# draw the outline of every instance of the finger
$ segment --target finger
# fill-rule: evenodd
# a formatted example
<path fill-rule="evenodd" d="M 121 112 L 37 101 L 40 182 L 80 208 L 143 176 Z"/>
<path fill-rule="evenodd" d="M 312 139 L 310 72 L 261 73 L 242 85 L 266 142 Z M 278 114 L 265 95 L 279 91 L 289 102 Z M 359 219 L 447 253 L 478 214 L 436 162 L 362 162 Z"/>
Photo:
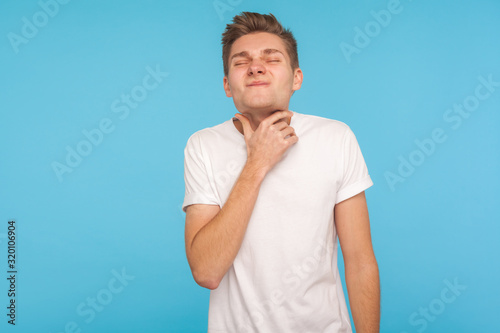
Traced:
<path fill-rule="evenodd" d="M 242 124 L 245 136 L 253 134 L 254 132 L 251 127 L 249 120 L 244 115 L 240 114 L 235 114 L 235 116 Z"/>
<path fill-rule="evenodd" d="M 292 145 L 298 142 L 299 139 L 298 138 L 295 134 L 290 135 L 287 139 L 286 137 L 286 140 L 290 145 Z"/>
<path fill-rule="evenodd" d="M 285 142 L 287 142 L 291 145 L 292 145 L 298 142 L 298 137 L 295 133 L 291 133 L 289 136 L 284 138 L 285 140 Z"/>
<path fill-rule="evenodd" d="M 287 120 L 286 122 L 287 118 L 285 117 L 283 118 L 282 118 L 273 123 L 273 124 L 277 124 L 281 122 L 288 124 Z"/>
<path fill-rule="evenodd" d="M 267 122 L 268 125 L 276 123 L 279 120 L 287 117 L 291 117 L 293 116 L 293 112 L 291 111 L 285 110 L 283 111 L 278 111 L 274 113 L 265 119 L 264 120 L 263 122 Z"/>
<path fill-rule="evenodd" d="M 282 134 L 284 139 L 285 138 L 289 135 L 295 135 L 295 131 L 294 130 L 292 127 L 288 127 L 286 128 L 281 131 L 281 136 Z"/>
<path fill-rule="evenodd" d="M 279 121 L 273 124 L 274 128 L 278 131 L 280 131 L 289 126 L 286 121 L 282 120 L 279 120 Z"/>

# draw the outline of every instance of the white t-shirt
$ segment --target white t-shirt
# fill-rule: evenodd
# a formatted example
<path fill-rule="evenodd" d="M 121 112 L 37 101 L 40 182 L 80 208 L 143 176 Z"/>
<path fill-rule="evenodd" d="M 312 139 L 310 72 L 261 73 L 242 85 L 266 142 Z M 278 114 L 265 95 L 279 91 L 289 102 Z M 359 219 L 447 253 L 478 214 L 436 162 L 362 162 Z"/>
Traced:
<path fill-rule="evenodd" d="M 249 332 L 301 332 L 352 332 L 337 265 L 337 237 L 334 221 L 334 205 L 363 191 L 373 185 L 355 136 L 347 125 L 335 120 L 295 112 L 290 123 L 300 140 L 286 151 L 282 158 L 266 176 L 263 182 L 240 249 L 234 261 L 217 288 L 210 292 L 208 333 L 220 332 L 240 333 Z M 247 153 L 244 137 L 230 119 L 221 124 L 195 132 L 188 140 L 185 150 L 185 181 L 186 189 L 183 209 L 192 204 L 224 205 L 246 161 Z"/>

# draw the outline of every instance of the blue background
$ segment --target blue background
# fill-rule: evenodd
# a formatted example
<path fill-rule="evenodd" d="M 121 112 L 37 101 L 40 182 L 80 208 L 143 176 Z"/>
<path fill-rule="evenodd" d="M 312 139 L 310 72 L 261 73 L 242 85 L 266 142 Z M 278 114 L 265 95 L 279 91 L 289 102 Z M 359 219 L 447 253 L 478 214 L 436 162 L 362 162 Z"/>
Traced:
<path fill-rule="evenodd" d="M 0 85 L 1 107 L 0 138 L 0 270 L 0 327 L 3 332 L 206 332 L 209 292 L 194 284 L 184 252 L 184 214 L 180 208 L 184 197 L 183 151 L 188 137 L 197 130 L 224 122 L 236 112 L 231 99 L 224 97 L 220 36 L 231 17 L 245 10 L 275 14 L 286 27 L 291 27 L 298 41 L 300 65 L 304 73 L 303 87 L 291 100 L 291 110 L 336 119 L 347 123 L 356 135 L 375 185 L 367 191 L 374 246 L 380 269 L 382 294 L 382 332 L 498 332 L 500 327 L 495 318 L 498 311 L 500 235 L 498 201 L 500 154 L 500 87 L 478 88 L 485 95 L 469 116 L 450 120 L 452 105 L 471 102 L 482 77 L 500 83 L 500 0 L 460 1 L 402 0 L 384 27 L 375 21 L 376 14 L 392 5 L 386 1 L 278 1 L 220 0 L 226 7 L 216 10 L 213 1 L 71 1 L 56 8 L 53 1 L 45 0 L 52 15 L 44 14 L 40 2 L 7 0 L 0 3 Z M 17 220 L 17 327 L 7 324 L 7 220 Z M 53 167 L 54 162 L 65 164 L 68 146 L 73 149 L 86 138 L 82 131 L 96 129 L 104 118 L 113 127 L 71 171 L 58 176 Z M 123 94 L 140 93 L 149 68 L 167 73 L 126 115 L 111 107 Z M 414 140 L 429 140 L 436 128 L 447 138 L 423 154 Z M 105 303 L 92 317 L 88 300 L 96 297 Z M 120 285 L 114 276 L 124 270 L 128 280 Z M 412 158 L 416 165 L 405 171 L 400 164 Z M 446 282 L 463 286 L 451 295 Z M 351 54 L 345 52 L 346 43 L 358 50 Z M 397 183 L 388 182 L 388 175 L 401 177 Z M 35 30 L 23 27 L 36 20 Z M 431 309 L 426 318 L 420 311 Z"/>

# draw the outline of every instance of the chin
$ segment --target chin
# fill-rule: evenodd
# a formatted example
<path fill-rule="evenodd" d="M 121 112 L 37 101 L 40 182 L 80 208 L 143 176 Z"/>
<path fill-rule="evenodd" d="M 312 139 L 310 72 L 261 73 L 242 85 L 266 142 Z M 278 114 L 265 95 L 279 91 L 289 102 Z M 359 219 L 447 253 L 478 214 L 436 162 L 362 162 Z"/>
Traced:
<path fill-rule="evenodd" d="M 250 105 L 246 108 L 254 110 L 258 110 L 262 112 L 271 112 L 276 110 L 276 107 L 272 105 L 263 105 L 260 104 L 256 105 Z"/>
<path fill-rule="evenodd" d="M 246 107 L 252 109 L 261 109 L 275 111 L 273 110 L 279 109 L 279 105 L 283 104 L 282 103 L 278 103 L 274 100 L 270 100 L 254 98 L 246 103 L 245 104 Z"/>

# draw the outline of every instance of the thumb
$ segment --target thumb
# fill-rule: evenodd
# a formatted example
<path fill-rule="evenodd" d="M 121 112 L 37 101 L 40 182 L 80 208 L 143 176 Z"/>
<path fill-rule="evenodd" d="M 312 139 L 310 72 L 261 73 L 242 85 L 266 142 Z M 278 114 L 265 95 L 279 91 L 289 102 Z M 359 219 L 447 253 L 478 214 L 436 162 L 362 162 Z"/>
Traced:
<path fill-rule="evenodd" d="M 247 117 L 241 114 L 238 113 L 234 115 L 242 124 L 245 136 L 248 136 L 254 133 L 254 132 L 251 127 L 250 123 Z"/>

